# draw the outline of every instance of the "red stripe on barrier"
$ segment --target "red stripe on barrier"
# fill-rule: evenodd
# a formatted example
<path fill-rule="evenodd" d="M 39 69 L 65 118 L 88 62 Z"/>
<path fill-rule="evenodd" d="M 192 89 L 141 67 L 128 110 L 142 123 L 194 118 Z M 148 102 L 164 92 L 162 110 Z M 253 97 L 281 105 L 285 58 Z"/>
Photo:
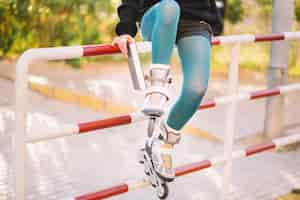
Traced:
<path fill-rule="evenodd" d="M 128 185 L 126 184 L 122 184 L 120 185 L 103 190 L 89 194 L 84 195 L 77 197 L 75 197 L 75 200 L 98 200 L 110 197 L 124 193 L 128 192 Z"/>
<path fill-rule="evenodd" d="M 281 33 L 273 33 L 275 34 L 261 35 L 256 35 L 255 38 L 255 42 L 271 41 L 282 40 L 283 40 L 285 39 L 285 35 Z"/>
<path fill-rule="evenodd" d="M 108 119 L 96 121 L 91 122 L 81 123 L 77 126 L 79 126 L 79 133 L 81 133 L 96 130 L 107 128 L 119 125 L 131 124 L 132 120 L 130 115 L 125 115 L 127 116 L 122 116 Z"/>
<path fill-rule="evenodd" d="M 105 44 L 103 45 L 88 45 L 83 47 L 83 56 L 90 56 L 103 55 L 107 55 L 111 54 L 120 53 L 120 49 L 117 47 L 113 46 L 109 44 Z M 262 35 L 256 35 L 255 38 L 255 42 L 273 41 L 280 40 L 285 40 L 285 35 L 282 33 L 272 33 L 274 34 Z M 213 45 L 220 45 L 221 43 L 220 39 L 217 37 L 213 37 L 211 43 Z"/>
<path fill-rule="evenodd" d="M 203 161 L 194 163 L 182 166 L 177 168 L 176 171 L 176 177 L 178 177 L 191 173 L 204 169 L 211 167 L 212 165 L 211 161 L 207 160 L 205 160 Z"/>
<path fill-rule="evenodd" d="M 116 126 L 128 124 L 132 123 L 132 120 L 129 114 L 125 116 L 117 117 L 108 119 L 100 120 L 99 121 L 82 123 L 78 125 L 80 130 L 79 133 L 80 133 L 97 130 L 98 129 L 110 128 Z M 281 93 L 279 88 L 275 88 L 275 89 L 266 90 L 262 90 L 253 92 L 250 93 L 250 99 L 248 100 L 255 100 L 261 98 L 280 95 Z M 217 106 L 217 104 L 215 100 L 208 100 L 202 104 L 197 108 L 200 110 L 209 109 Z"/>
<path fill-rule="evenodd" d="M 274 96 L 280 95 L 280 89 L 278 88 L 274 88 L 276 89 L 264 90 L 253 92 L 250 93 L 250 100 L 253 100 L 265 97 Z"/>
<path fill-rule="evenodd" d="M 75 198 L 75 200 L 94 200 L 106 198 L 118 195 L 129 191 L 129 186 L 126 184 L 120 184 L 120 185 L 108 188 L 108 189 L 101 190 L 97 192 L 85 195 L 80 196 Z M 185 175 L 198 171 L 212 167 L 213 163 L 209 160 L 205 160 L 198 162 L 190 164 L 189 164 L 176 168 L 176 177 L 184 176 Z M 270 142 L 268 143 L 262 144 L 249 147 L 245 150 L 246 154 L 246 156 L 250 156 L 254 154 L 273 149 L 277 146 L 274 142 Z M 241 157 L 236 157 L 233 159 L 242 158 L 246 158 L 243 156 Z M 138 188 L 133 188 L 136 189 Z"/>
<path fill-rule="evenodd" d="M 84 46 L 83 49 L 83 56 L 92 56 L 103 55 L 107 55 L 111 54 L 120 53 L 120 49 L 117 47 L 110 45 L 93 45 L 89 46 Z"/>
<path fill-rule="evenodd" d="M 246 152 L 246 156 L 250 156 L 255 154 L 258 153 L 269 150 L 274 149 L 276 146 L 276 144 L 272 142 L 268 142 L 270 143 L 262 144 L 250 147 L 245 150 Z"/>
<path fill-rule="evenodd" d="M 211 100 L 207 101 L 200 105 L 201 106 L 197 109 L 206 109 L 211 108 L 216 106 L 216 102 L 214 100 Z"/>
<path fill-rule="evenodd" d="M 215 46 L 216 45 L 220 45 L 221 43 L 221 41 L 217 38 L 212 38 L 212 40 L 211 44 Z"/>

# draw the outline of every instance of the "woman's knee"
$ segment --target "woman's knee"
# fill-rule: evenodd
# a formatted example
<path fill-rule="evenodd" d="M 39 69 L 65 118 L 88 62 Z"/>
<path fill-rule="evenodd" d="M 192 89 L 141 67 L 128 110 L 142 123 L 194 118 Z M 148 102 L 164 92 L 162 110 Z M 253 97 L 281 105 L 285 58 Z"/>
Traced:
<path fill-rule="evenodd" d="M 165 25 L 171 25 L 175 23 L 177 24 L 179 19 L 180 13 L 180 7 L 178 3 L 174 0 L 163 0 L 162 2 L 161 0 L 159 18 L 160 22 L 164 24 Z"/>
<path fill-rule="evenodd" d="M 183 91 L 184 91 L 185 95 L 189 100 L 190 98 L 190 102 L 195 104 L 198 105 L 201 101 L 207 90 L 208 86 L 208 80 L 203 80 L 200 79 L 192 81 L 188 81 L 188 83 L 185 83 Z"/>

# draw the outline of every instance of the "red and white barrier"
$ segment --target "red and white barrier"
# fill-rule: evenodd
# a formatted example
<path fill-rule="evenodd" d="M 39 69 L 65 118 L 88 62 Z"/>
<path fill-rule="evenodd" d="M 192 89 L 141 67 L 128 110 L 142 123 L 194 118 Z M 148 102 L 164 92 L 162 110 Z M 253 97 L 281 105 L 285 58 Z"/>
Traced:
<path fill-rule="evenodd" d="M 290 84 L 292 85 L 281 86 L 276 88 L 263 90 L 260 90 L 248 93 L 243 94 L 239 94 L 235 97 L 234 98 L 239 101 L 245 101 L 249 100 L 250 101 L 268 97 L 276 96 L 289 93 L 291 92 L 295 92 L 300 90 L 300 84 Z M 199 107 L 199 110 L 213 108 L 219 105 L 224 105 L 229 103 L 232 102 L 233 97 L 229 96 L 225 96 L 225 97 L 216 98 L 216 99 L 205 102 Z"/>
<path fill-rule="evenodd" d="M 44 131 L 43 135 L 36 137 L 37 136 L 31 137 L 27 137 L 27 143 L 34 143 L 52 139 L 55 139 L 68 136 L 83 134 L 92 131 L 118 126 L 125 125 L 133 123 L 147 119 L 146 118 L 146 116 L 139 112 L 135 113 L 133 113 L 126 115 L 109 118 L 101 120 L 87 122 L 76 124 L 69 124 L 63 125 L 60 127 L 56 128 L 56 130 Z"/>
<path fill-rule="evenodd" d="M 151 184 L 146 180 L 139 180 L 141 181 L 127 182 L 123 183 L 116 186 L 110 187 L 93 193 L 81 195 L 82 196 L 75 197 L 75 200 L 98 200 L 115 196 L 132 191 L 150 186 Z M 276 149 L 289 144 L 295 143 L 300 141 L 300 134 L 296 134 L 289 136 L 285 137 L 276 139 L 270 142 L 258 145 L 251 146 L 247 148 L 242 150 L 238 150 L 233 152 L 233 159 L 245 158 L 256 154 L 271 150 Z M 196 172 L 218 165 L 223 165 L 227 160 L 223 157 L 216 156 L 210 160 L 204 160 L 184 165 L 176 168 L 176 177 L 180 177 L 188 174 Z"/>
<path fill-rule="evenodd" d="M 27 143 L 26 132 L 27 128 L 26 125 L 28 94 L 28 69 L 30 65 L 37 61 L 61 60 L 78 58 L 90 56 L 103 55 L 108 55 L 121 52 L 118 48 L 110 45 L 90 45 L 86 46 L 61 47 L 49 48 L 31 49 L 22 54 L 17 63 L 16 68 L 16 85 L 15 83 L 16 91 L 16 118 L 15 123 L 16 131 L 13 136 L 14 146 L 15 186 L 16 199 L 21 200 L 25 200 L 25 179 L 26 141 Z M 268 41 L 291 40 L 295 40 L 300 39 L 300 32 L 287 32 L 283 33 L 280 33 L 264 35 L 241 35 L 231 36 L 217 37 L 212 40 L 212 45 L 219 45 L 233 43 L 241 44 L 242 43 L 251 43 Z M 151 50 L 151 46 L 150 43 L 144 42 L 137 43 L 138 52 L 146 52 Z M 69 126 L 66 130 L 75 130 L 75 127 Z M 218 103 L 217 101 L 212 103 Z"/>
<path fill-rule="evenodd" d="M 286 32 L 282 33 L 278 33 L 261 35 L 252 35 L 248 34 L 242 35 L 222 36 L 213 38 L 212 43 L 213 46 L 220 45 L 236 43 L 246 43 L 267 42 L 273 41 L 288 40 L 295 40 L 300 39 L 300 32 Z M 110 45 L 91 45 L 89 46 L 84 46 L 83 49 L 83 55 L 81 56 L 87 56 L 108 55 L 118 53 L 121 51 L 117 48 Z M 150 52 L 151 50 L 151 43 L 149 42 L 138 42 L 137 45 L 138 51 L 142 53 L 145 52 Z"/>
<path fill-rule="evenodd" d="M 131 114 L 114 117 L 101 120 L 87 122 L 76 124 L 71 124 L 63 125 L 55 130 L 51 130 L 45 131 L 43 135 L 37 137 L 27 138 L 27 143 L 34 143 L 51 139 L 61 138 L 62 137 L 83 134 L 87 132 L 104 129 L 107 128 L 111 128 L 117 126 L 126 125 L 137 122 L 142 121 L 148 118 L 138 111 L 137 113 L 131 113 Z M 267 90 L 261 90 L 244 94 L 237 95 L 236 100 L 241 101 L 245 101 L 250 100 L 248 101 L 257 100 L 263 98 L 285 94 L 292 92 L 300 91 L 300 84 L 291 84 L 293 85 L 282 86 L 273 89 Z M 232 97 L 228 96 L 217 98 L 214 100 L 210 100 L 203 103 L 201 105 L 198 110 L 210 109 L 220 105 L 228 104 L 232 101 Z"/>
<path fill-rule="evenodd" d="M 227 44 L 232 43 L 246 43 L 265 42 L 271 41 L 290 40 L 299 39 L 299 32 L 286 32 L 282 33 L 277 33 L 261 35 L 249 35 L 251 34 L 246 35 L 242 35 L 224 36 L 216 37 L 212 40 L 212 44 L 215 45 Z"/>

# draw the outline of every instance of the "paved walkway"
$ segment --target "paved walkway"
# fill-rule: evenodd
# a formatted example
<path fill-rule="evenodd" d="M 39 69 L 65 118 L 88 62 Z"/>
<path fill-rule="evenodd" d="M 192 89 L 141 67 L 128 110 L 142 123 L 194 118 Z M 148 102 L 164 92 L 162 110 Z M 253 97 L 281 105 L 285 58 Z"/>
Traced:
<path fill-rule="evenodd" d="M 143 143 L 146 134 L 139 130 L 145 130 L 147 124 L 143 122 L 130 126 L 125 126 L 96 132 L 86 135 L 65 138 L 52 141 L 29 145 L 27 147 L 28 161 L 26 165 L 27 169 L 27 193 L 26 200 L 49 199 L 66 200 L 83 193 L 95 191 L 104 187 L 117 184 L 127 180 L 144 177 L 142 167 L 137 164 L 136 157 L 136 151 Z M 299 169 L 300 163 L 299 150 L 282 153 L 270 152 L 245 160 L 236 161 L 234 166 L 233 199 L 270 200 L 288 192 L 292 188 L 300 185 L 300 174 Z M 30 120 L 35 134 L 42 134 L 44 129 L 52 124 L 74 122 L 103 118 L 112 115 L 97 112 L 71 104 L 59 102 L 31 92 L 30 97 Z M 0 200 L 7 200 L 12 198 L 12 184 L 14 172 L 12 165 L 12 156 L 9 136 L 13 129 L 13 84 L 9 81 L 0 80 L 0 105 L 4 114 L 4 120 L 7 127 L 0 139 Z M 205 199 L 212 200 L 219 199 L 221 184 L 221 168 L 217 167 L 185 177 L 179 179 L 171 185 L 171 199 L 189 199 L 196 200 Z M 222 152 L 222 144 L 206 140 L 190 135 L 186 135 L 177 149 L 176 164 L 196 161 L 211 157 Z M 241 103 L 238 121 L 239 138 L 262 131 L 263 101 L 253 103 Z M 223 138 L 224 130 L 225 107 L 219 107 L 210 112 L 206 111 L 199 112 L 192 121 L 192 125 L 208 131 Z M 298 121 L 299 112 L 298 96 L 292 94 L 286 104 L 286 116 L 288 128 L 287 134 L 299 133 Z M 154 191 L 150 188 L 123 195 L 114 199 L 155 199 Z M 240 148 L 246 145 L 242 143 L 237 143 L 234 148 Z M 223 87 L 222 81 L 218 86 Z"/>

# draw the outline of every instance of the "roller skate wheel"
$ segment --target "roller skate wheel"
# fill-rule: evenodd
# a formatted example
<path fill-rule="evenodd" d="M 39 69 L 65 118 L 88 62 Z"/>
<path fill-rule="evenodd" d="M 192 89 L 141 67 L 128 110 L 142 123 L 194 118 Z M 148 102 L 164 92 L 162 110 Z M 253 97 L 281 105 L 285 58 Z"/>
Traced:
<path fill-rule="evenodd" d="M 146 159 L 144 154 L 145 150 L 144 148 L 142 149 L 138 152 L 138 161 L 140 164 L 144 164 Z"/>
<path fill-rule="evenodd" d="M 167 198 L 169 193 L 169 189 L 167 185 L 168 184 L 162 184 L 160 188 L 157 189 L 157 195 L 159 198 L 160 199 L 165 199 Z"/>
<path fill-rule="evenodd" d="M 144 172 L 147 176 L 150 176 L 150 172 L 145 169 Z"/>

